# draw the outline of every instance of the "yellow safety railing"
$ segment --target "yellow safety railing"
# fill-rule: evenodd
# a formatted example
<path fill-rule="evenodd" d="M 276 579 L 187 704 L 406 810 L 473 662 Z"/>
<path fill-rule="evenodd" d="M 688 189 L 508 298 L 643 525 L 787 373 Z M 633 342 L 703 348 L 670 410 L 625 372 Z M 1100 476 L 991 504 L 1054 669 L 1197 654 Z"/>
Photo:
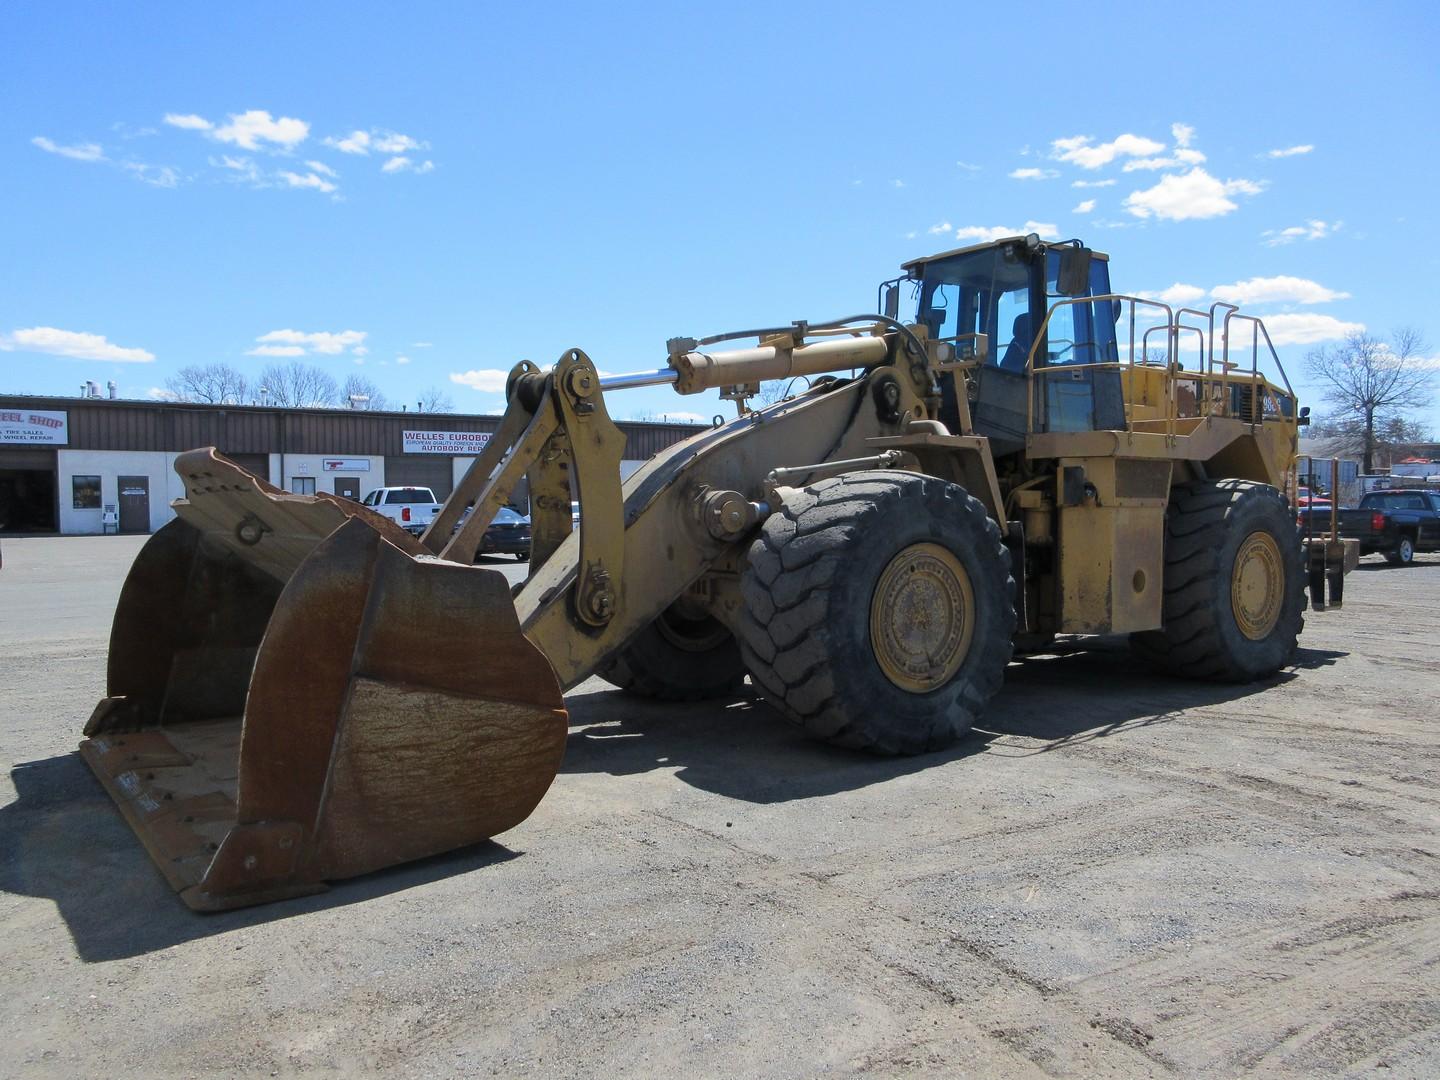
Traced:
<path fill-rule="evenodd" d="M 1163 334 L 1166 389 L 1163 421 L 1166 436 L 1175 437 L 1180 416 L 1177 384 L 1188 380 L 1196 386 L 1196 416 L 1215 415 L 1247 420 L 1254 429 L 1269 415 L 1280 420 L 1284 409 L 1273 387 L 1261 372 L 1261 337 L 1294 409 L 1296 398 L 1261 318 L 1240 313 L 1236 306 L 1217 302 L 1207 311 L 1189 308 L 1175 309 L 1160 301 L 1120 293 L 1060 299 L 1051 305 L 1026 357 L 1026 376 L 1037 375 L 1027 396 L 1027 430 L 1035 432 L 1040 396 L 1049 386 L 1040 380 L 1080 371 L 1104 369 L 1120 371 L 1158 366 L 1150 357 L 1152 335 Z M 1064 307 L 1108 302 L 1128 306 L 1128 349 L 1124 358 L 1113 361 L 1036 365 L 1037 355 L 1057 312 Z M 1235 372 L 1240 365 L 1230 360 L 1231 323 L 1249 323 L 1251 334 L 1249 371 Z M 1180 358 L 1181 334 L 1195 333 L 1199 339 L 1199 362 L 1195 371 L 1186 368 Z M 1248 416 L 1232 403 L 1232 388 L 1243 386 L 1250 388 Z M 1137 312 L 1142 307 L 1163 313 L 1163 321 L 1142 327 Z M 1124 431 L 1133 432 L 1135 407 L 1127 398 Z M 1186 314 L 1208 320 L 1205 328 L 1180 322 Z M 1218 359 L 1216 345 L 1217 318 L 1219 322 L 1220 342 Z M 1137 332 L 1140 353 L 1136 360 Z M 1117 355 L 1122 347 L 1117 335 Z M 1130 388 L 1139 386 L 1132 378 Z"/>

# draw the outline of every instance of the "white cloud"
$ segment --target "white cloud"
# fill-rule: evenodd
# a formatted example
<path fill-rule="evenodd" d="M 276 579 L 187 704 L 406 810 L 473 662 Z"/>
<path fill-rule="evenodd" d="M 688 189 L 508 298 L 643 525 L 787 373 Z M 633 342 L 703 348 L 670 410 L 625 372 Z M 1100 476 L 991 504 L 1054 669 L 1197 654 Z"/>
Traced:
<path fill-rule="evenodd" d="M 1261 235 L 1267 246 L 1280 246 L 1292 243 L 1298 240 L 1316 240 L 1325 238 L 1340 230 L 1344 223 L 1340 221 L 1328 222 L 1317 219 L 1310 219 L 1302 226 L 1293 226 L 1278 230 L 1265 230 Z"/>
<path fill-rule="evenodd" d="M 1071 183 L 1072 188 L 1077 188 L 1081 189 L 1090 188 L 1102 188 L 1114 186 L 1117 182 L 1114 178 L 1099 180 L 1076 180 Z"/>
<path fill-rule="evenodd" d="M 416 164 L 411 158 L 404 156 L 398 156 L 388 159 L 382 166 L 382 173 L 393 173 L 409 171 L 419 174 L 424 174 L 433 170 L 434 166 L 433 162 L 429 160 Z"/>
<path fill-rule="evenodd" d="M 389 154 L 401 154 L 409 151 L 429 148 L 427 143 L 399 133 L 385 131 L 372 131 L 371 145 L 378 153 Z"/>
<path fill-rule="evenodd" d="M 47 152 L 75 160 L 87 162 L 97 162 L 106 160 L 102 146 L 94 143 L 84 143 L 67 146 L 57 144 L 50 139 L 43 136 L 35 136 L 31 141 L 33 145 Z"/>
<path fill-rule="evenodd" d="M 685 411 L 663 412 L 656 415 L 656 419 L 663 422 L 686 423 L 708 423 L 710 418 L 698 413 Z"/>
<path fill-rule="evenodd" d="M 212 122 L 196 114 L 184 114 L 166 113 L 163 119 L 165 124 L 185 130 L 192 130 L 211 131 L 214 126 Z"/>
<path fill-rule="evenodd" d="M 1200 287 L 1177 282 L 1168 288 L 1155 292 L 1140 291 L 1135 294 L 1141 298 L 1156 300 L 1162 303 L 1177 306 L 1182 306 L 1190 304 L 1201 299 L 1206 295 L 1206 291 Z"/>
<path fill-rule="evenodd" d="M 1206 161 L 1206 155 L 1196 150 L 1185 148 L 1177 148 L 1171 156 L 1134 159 L 1125 163 L 1121 171 L 1126 173 L 1140 170 L 1153 171 L 1164 169 L 1180 168 L 1200 164 Z"/>
<path fill-rule="evenodd" d="M 78 359 L 118 362 L 149 363 L 155 360 L 154 354 L 140 348 L 125 348 L 109 342 L 103 335 L 63 330 L 51 327 L 35 327 L 24 329 L 18 329 L 9 335 L 0 335 L 0 350 L 29 352 L 55 355 Z"/>
<path fill-rule="evenodd" d="M 1081 202 L 1073 208 L 1072 213 L 1079 214 L 1087 214 L 1093 211 L 1097 203 L 1096 199 L 1089 199 Z"/>
<path fill-rule="evenodd" d="M 1314 281 L 1291 276 L 1278 276 L 1266 278 L 1258 277 L 1226 285 L 1217 286 L 1212 291 L 1212 296 L 1223 302 L 1244 305 L 1250 304 L 1287 303 L 1314 304 L 1349 298 L 1350 294 L 1329 289 Z"/>
<path fill-rule="evenodd" d="M 897 188 L 903 188 L 906 186 L 904 181 L 901 179 L 893 179 L 891 182 L 892 187 Z"/>
<path fill-rule="evenodd" d="M 1206 219 L 1226 215 L 1239 207 L 1228 196 L 1239 194 L 1253 195 L 1263 190 L 1263 185 L 1245 179 L 1219 180 L 1199 166 L 1183 174 L 1165 176 L 1152 188 L 1135 191 L 1125 199 L 1124 205 L 1132 215 L 1142 218 L 1155 217 L 1164 220 Z"/>
<path fill-rule="evenodd" d="M 345 153 L 367 155 L 373 150 L 377 153 L 389 155 L 402 155 L 410 151 L 428 149 L 429 143 L 400 133 L 379 129 L 355 130 L 345 136 L 331 136 L 324 139 L 324 144 Z"/>
<path fill-rule="evenodd" d="M 131 161 L 120 163 L 120 167 L 137 179 L 152 186 L 167 188 L 176 188 L 181 178 L 176 170 L 168 166 L 161 166 Z"/>
<path fill-rule="evenodd" d="M 469 387 L 480 392 L 491 393 L 500 393 L 504 391 L 509 372 L 504 370 L 492 369 L 480 369 L 456 373 L 450 373 L 448 377 L 451 382 Z"/>
<path fill-rule="evenodd" d="M 1307 154 L 1313 151 L 1314 148 L 1313 144 L 1302 144 L 1286 148 L 1272 149 L 1267 152 L 1265 156 L 1271 159 L 1276 159 Z"/>
<path fill-rule="evenodd" d="M 433 347 L 433 343 L 428 341 L 418 341 L 413 343 L 412 344 L 411 348 L 429 348 Z"/>
<path fill-rule="evenodd" d="M 324 193 L 331 193 L 337 190 L 337 185 L 312 172 L 303 175 L 288 171 L 281 171 L 277 174 L 289 187 L 314 189 Z"/>
<path fill-rule="evenodd" d="M 148 185 L 165 188 L 176 188 L 183 177 L 171 166 L 155 165 L 132 160 L 118 161 L 108 158 L 99 144 L 86 143 L 69 146 L 58 145 L 46 137 L 38 136 L 31 140 L 32 144 L 45 151 L 74 160 L 90 163 L 104 163 L 120 170 Z"/>
<path fill-rule="evenodd" d="M 338 332 L 303 332 L 291 329 L 282 329 L 269 332 L 257 338 L 259 346 L 248 351 L 246 355 L 277 356 L 295 356 L 310 353 L 329 355 L 337 355 L 348 349 L 355 355 L 363 355 L 368 351 L 363 344 L 368 332 L 349 330 Z"/>
<path fill-rule="evenodd" d="M 1351 333 L 1364 332 L 1365 326 L 1361 323 L 1342 321 L 1331 316 L 1317 313 L 1271 314 L 1263 319 L 1272 341 L 1276 346 L 1308 344 L 1344 338 Z"/>
<path fill-rule="evenodd" d="M 370 145 L 370 137 L 368 133 L 357 129 L 347 136 L 333 136 L 327 137 L 323 140 L 324 144 L 345 153 L 354 154 L 368 154 Z"/>
<path fill-rule="evenodd" d="M 1133 157 L 1144 157 L 1158 154 L 1166 148 L 1163 144 L 1147 138 L 1126 133 L 1107 143 L 1094 144 L 1092 136 L 1077 136 L 1053 140 L 1051 157 L 1057 160 L 1069 162 L 1086 169 L 1095 169 L 1110 163 L 1120 156 Z"/>
<path fill-rule="evenodd" d="M 396 357 L 395 362 L 398 365 L 408 365 L 411 361 L 411 357 L 404 355 L 400 355 Z"/>
<path fill-rule="evenodd" d="M 251 158 L 222 155 L 218 160 L 212 157 L 208 160 L 210 164 L 236 173 L 231 179 L 235 182 L 242 182 L 256 188 L 262 188 L 272 186 Z"/>
<path fill-rule="evenodd" d="M 1009 237 L 1020 236 L 1033 232 L 1047 239 L 1058 237 L 1057 225 L 1029 220 L 1019 229 L 1003 226 L 968 226 L 955 229 L 956 239 L 989 242 Z"/>
<path fill-rule="evenodd" d="M 164 388 L 156 387 L 151 387 L 147 393 L 147 397 L 154 400 L 172 402 L 178 400 L 178 393 Z"/>
<path fill-rule="evenodd" d="M 1013 169 L 1008 175 L 1011 179 L 1024 180 L 1041 180 L 1052 179 L 1060 175 L 1056 170 L 1031 167 Z"/>
<path fill-rule="evenodd" d="M 219 141 L 233 144 L 247 150 L 272 149 L 290 150 L 308 137 L 310 125 L 306 122 L 290 117 L 273 118 L 267 110 L 250 110 L 241 114 L 230 114 L 230 122 L 222 127 L 214 128 L 213 137 Z"/>
<path fill-rule="evenodd" d="M 1177 147 L 1188 147 L 1193 139 L 1195 131 L 1193 126 L 1177 122 L 1171 125 L 1171 132 Z"/>
<path fill-rule="evenodd" d="M 304 163 L 312 172 L 332 178 L 338 178 L 338 173 L 332 168 L 322 162 L 312 160 L 308 160 Z"/>
<path fill-rule="evenodd" d="M 950 222 L 946 221 L 935 225 L 926 230 L 933 235 L 948 234 L 954 228 Z"/>
<path fill-rule="evenodd" d="M 962 161 L 957 161 L 956 164 L 959 168 L 969 172 L 977 172 L 981 170 L 982 166 Z"/>

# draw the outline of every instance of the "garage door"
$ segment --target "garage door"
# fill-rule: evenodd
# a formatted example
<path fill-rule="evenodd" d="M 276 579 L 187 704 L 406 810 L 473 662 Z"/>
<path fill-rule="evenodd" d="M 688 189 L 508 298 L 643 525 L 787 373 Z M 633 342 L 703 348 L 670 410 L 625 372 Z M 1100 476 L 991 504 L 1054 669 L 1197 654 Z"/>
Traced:
<path fill-rule="evenodd" d="M 0 532 L 24 533 L 57 531 L 56 459 L 54 450 L 28 448 L 0 450 Z"/>
<path fill-rule="evenodd" d="M 224 456 L 242 468 L 263 480 L 269 480 L 269 455 L 262 453 L 257 454 L 249 453 L 225 453 Z"/>
<path fill-rule="evenodd" d="M 453 486 L 453 468 L 451 458 L 447 456 L 426 457 L 418 455 L 388 456 L 385 461 L 385 486 L 422 486 L 431 488 L 438 501 L 444 501 L 449 495 Z"/>

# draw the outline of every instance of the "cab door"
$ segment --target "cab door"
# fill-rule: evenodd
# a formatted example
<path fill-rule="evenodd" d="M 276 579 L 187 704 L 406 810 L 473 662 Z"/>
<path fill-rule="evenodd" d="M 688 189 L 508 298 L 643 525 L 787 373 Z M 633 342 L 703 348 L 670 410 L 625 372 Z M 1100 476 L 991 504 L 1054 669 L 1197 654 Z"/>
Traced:
<path fill-rule="evenodd" d="M 1052 249 L 1045 253 L 1044 304 L 1049 313 L 1036 353 L 1035 366 L 1040 380 L 1044 431 L 1067 432 L 1125 429 L 1125 418 L 1122 375 L 1118 369 L 1104 366 L 1119 362 L 1114 323 L 1118 305 L 1110 301 L 1095 301 L 1088 298 L 1109 293 L 1108 263 L 1091 255 L 1082 295 L 1066 295 L 1060 291 L 1063 253 Z"/>

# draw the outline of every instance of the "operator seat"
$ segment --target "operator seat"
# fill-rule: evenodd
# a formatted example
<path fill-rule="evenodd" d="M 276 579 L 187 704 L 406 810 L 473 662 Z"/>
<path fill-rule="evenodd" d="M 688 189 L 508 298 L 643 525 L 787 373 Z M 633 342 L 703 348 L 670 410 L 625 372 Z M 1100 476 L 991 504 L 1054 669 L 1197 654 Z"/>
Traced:
<path fill-rule="evenodd" d="M 999 367 L 1004 370 L 1019 373 L 1024 371 L 1027 357 L 1033 341 L 1030 317 L 1028 313 L 1021 313 L 1015 319 L 1013 325 L 1013 337 L 999 363 Z"/>

